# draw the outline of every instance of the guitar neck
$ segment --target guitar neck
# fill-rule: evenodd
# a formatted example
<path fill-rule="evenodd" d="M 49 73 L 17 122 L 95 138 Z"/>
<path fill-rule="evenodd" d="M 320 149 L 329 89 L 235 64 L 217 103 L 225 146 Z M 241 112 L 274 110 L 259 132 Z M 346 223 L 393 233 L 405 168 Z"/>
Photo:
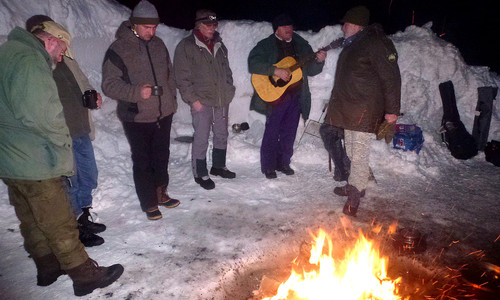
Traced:
<path fill-rule="evenodd" d="M 294 65 L 288 68 L 292 72 L 297 69 L 302 67 L 311 60 L 316 57 L 317 53 L 321 51 L 327 51 L 341 47 L 344 40 L 343 36 L 340 38 L 333 41 L 328 45 L 324 47 L 319 49 L 318 51 L 307 56 L 302 59 L 301 59 Z"/>

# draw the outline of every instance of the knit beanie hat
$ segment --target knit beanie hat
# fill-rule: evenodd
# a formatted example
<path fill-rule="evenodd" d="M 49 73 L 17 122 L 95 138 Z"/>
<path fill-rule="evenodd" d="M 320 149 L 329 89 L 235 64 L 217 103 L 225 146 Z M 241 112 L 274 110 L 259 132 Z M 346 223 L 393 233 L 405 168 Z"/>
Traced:
<path fill-rule="evenodd" d="M 217 17 L 215 13 L 215 12 L 212 11 L 207 9 L 201 9 L 197 11 L 196 10 L 195 27 L 196 28 L 202 23 L 207 25 L 216 24 L 218 23 Z"/>
<path fill-rule="evenodd" d="M 287 14 L 281 14 L 277 16 L 276 16 L 272 22 L 273 32 L 276 32 L 277 28 L 281 26 L 284 26 L 293 25 L 293 21 L 291 17 Z"/>
<path fill-rule="evenodd" d="M 365 26 L 369 25 L 370 12 L 369 11 L 365 6 L 357 6 L 348 10 L 344 16 L 340 21 L 342 23 L 349 23 L 361 26 Z"/>
<path fill-rule="evenodd" d="M 146 0 L 141 0 L 135 7 L 132 12 L 130 19 L 131 23 L 134 24 L 158 25 L 160 20 L 159 17 L 158 12 L 153 4 L 152 4 Z"/>

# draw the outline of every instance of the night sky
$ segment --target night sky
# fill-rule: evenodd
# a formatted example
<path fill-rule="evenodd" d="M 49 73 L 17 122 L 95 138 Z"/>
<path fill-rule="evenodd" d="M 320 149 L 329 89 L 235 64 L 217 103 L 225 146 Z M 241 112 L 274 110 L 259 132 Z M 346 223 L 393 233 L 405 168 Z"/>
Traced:
<path fill-rule="evenodd" d="M 195 10 L 202 8 L 208 8 L 214 10 L 220 19 L 237 20 L 272 21 L 273 17 L 283 12 L 287 12 L 294 18 L 296 30 L 310 30 L 317 31 L 326 26 L 337 24 L 347 10 L 356 5 L 362 4 L 368 7 L 371 13 L 371 22 L 376 22 L 382 24 L 387 34 L 391 34 L 401 30 L 412 24 L 421 26 L 430 21 L 434 22 L 432 30 L 445 39 L 458 47 L 466 62 L 471 65 L 482 65 L 489 66 L 491 70 L 500 73 L 500 22 L 499 11 L 493 8 L 494 0 L 339 0 L 248 0 L 148 0 L 157 7 L 162 22 L 169 26 L 185 29 L 193 29 Z M 132 9 L 140 0 L 117 0 Z"/>

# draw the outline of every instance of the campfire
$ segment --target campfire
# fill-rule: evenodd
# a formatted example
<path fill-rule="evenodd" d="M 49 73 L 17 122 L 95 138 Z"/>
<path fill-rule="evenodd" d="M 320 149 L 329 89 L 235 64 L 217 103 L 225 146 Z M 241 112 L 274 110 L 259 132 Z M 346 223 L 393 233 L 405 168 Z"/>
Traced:
<path fill-rule="evenodd" d="M 320 229 L 317 235 L 312 234 L 313 238 L 313 244 L 304 243 L 301 247 L 300 255 L 295 259 L 291 273 L 288 279 L 279 285 L 276 292 L 273 296 L 261 297 L 265 294 L 273 293 L 277 283 L 264 275 L 259 291 L 255 293 L 259 299 L 268 300 L 301 300 L 332 299 L 333 295 L 335 299 L 404 299 L 398 295 L 398 285 L 401 278 L 392 279 L 387 276 L 388 258 L 381 256 L 378 247 L 360 231 L 359 236 L 353 246 L 345 250 L 341 257 L 333 256 L 334 248 L 332 239 L 324 230 Z"/>

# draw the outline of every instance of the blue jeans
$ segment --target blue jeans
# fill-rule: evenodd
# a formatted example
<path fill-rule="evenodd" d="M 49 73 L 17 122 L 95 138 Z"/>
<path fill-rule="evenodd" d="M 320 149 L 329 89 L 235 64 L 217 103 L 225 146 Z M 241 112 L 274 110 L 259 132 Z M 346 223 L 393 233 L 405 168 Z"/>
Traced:
<path fill-rule="evenodd" d="M 92 205 L 92 190 L 97 188 L 97 184 L 98 172 L 92 144 L 89 134 L 81 137 L 73 139 L 73 149 L 75 166 L 74 168 L 75 174 L 69 178 L 70 182 L 69 189 L 72 209 L 75 215 L 78 216 L 82 213 L 82 208 L 88 207 Z"/>

